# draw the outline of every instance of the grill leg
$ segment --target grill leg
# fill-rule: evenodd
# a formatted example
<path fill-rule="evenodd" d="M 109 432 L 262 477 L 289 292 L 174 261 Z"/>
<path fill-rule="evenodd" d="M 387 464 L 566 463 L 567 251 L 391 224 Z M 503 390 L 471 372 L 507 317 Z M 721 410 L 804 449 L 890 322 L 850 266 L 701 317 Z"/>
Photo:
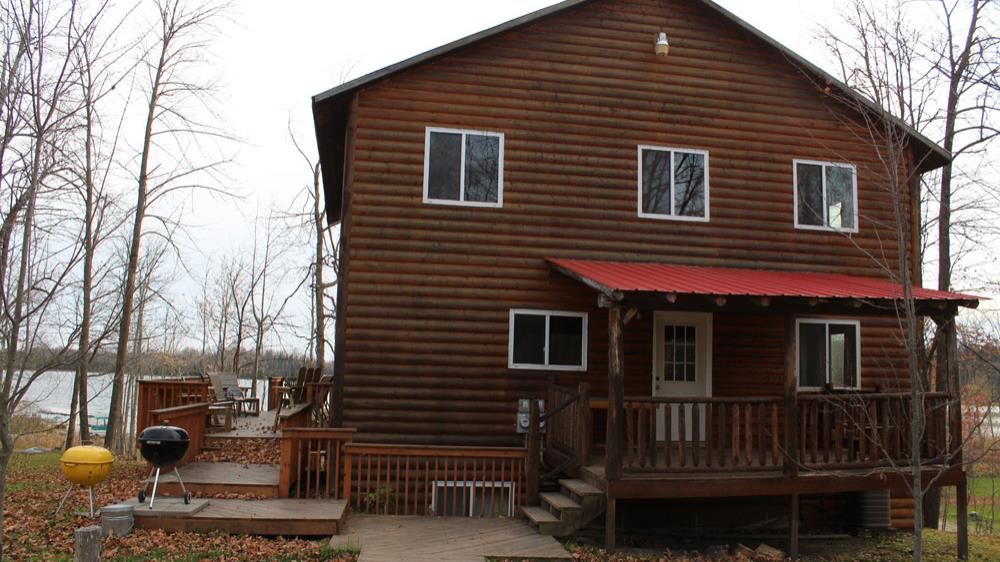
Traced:
<path fill-rule="evenodd" d="M 181 478 L 181 476 L 176 466 L 173 469 L 175 475 L 184 495 L 186 496 L 188 492 L 187 491 L 185 486 Z"/>
<path fill-rule="evenodd" d="M 94 510 L 94 495 L 93 486 L 88 487 L 89 497 L 89 512 L 90 518 L 94 518 L 95 515 Z"/>
<path fill-rule="evenodd" d="M 58 505 L 56 509 L 52 513 L 51 515 L 54 516 L 60 512 L 71 493 L 75 485 L 71 484 L 67 489 L 64 495 Z"/>
<path fill-rule="evenodd" d="M 153 505 L 155 498 L 156 490 L 160 473 L 160 469 L 161 468 L 157 467 L 153 485 L 152 494 L 150 498 L 149 509 L 153 509 Z"/>

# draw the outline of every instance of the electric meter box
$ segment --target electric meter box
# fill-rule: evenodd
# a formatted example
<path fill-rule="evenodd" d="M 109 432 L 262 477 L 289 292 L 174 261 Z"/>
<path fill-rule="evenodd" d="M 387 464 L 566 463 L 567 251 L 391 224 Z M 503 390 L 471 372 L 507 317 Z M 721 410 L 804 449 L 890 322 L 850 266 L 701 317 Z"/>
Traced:
<path fill-rule="evenodd" d="M 517 433 L 522 434 L 527 434 L 530 423 L 530 399 L 520 399 L 518 405 L 517 419 L 516 423 L 517 427 Z M 539 398 L 538 402 L 539 416 L 543 415 L 545 411 L 545 401 Z M 540 432 L 544 433 L 546 430 L 546 423 L 544 420 L 540 422 Z"/>

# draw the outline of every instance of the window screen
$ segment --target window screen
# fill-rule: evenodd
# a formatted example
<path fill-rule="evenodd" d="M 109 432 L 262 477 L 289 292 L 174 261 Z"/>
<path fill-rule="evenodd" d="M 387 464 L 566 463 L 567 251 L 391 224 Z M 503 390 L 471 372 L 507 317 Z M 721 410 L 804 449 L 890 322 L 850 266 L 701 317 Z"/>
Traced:
<path fill-rule="evenodd" d="M 707 153 L 700 152 L 642 147 L 640 151 L 640 163 L 641 215 L 679 218 L 702 219 L 707 217 L 708 198 L 707 191 Z"/>
<path fill-rule="evenodd" d="M 835 230 L 855 230 L 857 226 L 856 189 L 855 168 L 845 165 L 804 162 L 795 162 L 796 198 L 796 226 L 824 228 Z"/>

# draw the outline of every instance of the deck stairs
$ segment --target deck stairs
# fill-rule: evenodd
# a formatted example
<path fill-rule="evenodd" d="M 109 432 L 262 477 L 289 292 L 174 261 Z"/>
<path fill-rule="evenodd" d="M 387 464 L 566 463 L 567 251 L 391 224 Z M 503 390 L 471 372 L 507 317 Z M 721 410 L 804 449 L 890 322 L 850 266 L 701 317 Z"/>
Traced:
<path fill-rule="evenodd" d="M 558 491 L 545 492 L 540 494 L 541 506 L 521 506 L 521 512 L 532 525 L 536 526 L 540 534 L 560 537 L 570 535 L 604 513 L 606 509 L 606 497 L 603 491 L 580 479 L 561 479 Z"/>

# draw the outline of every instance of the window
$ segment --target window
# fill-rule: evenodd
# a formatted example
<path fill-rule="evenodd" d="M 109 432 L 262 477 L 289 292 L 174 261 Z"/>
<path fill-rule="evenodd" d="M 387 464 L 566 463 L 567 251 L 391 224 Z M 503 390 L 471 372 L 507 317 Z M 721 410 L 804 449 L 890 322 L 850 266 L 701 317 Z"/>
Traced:
<path fill-rule="evenodd" d="M 428 128 L 426 132 L 425 149 L 424 203 L 491 207 L 502 207 L 504 136 L 499 133 Z"/>
<path fill-rule="evenodd" d="M 695 326 L 665 324 L 663 328 L 664 332 L 663 369 L 663 380 L 669 382 L 696 382 L 697 364 L 697 341 L 696 336 L 697 330 Z"/>
<path fill-rule="evenodd" d="M 450 516 L 487 517 L 512 517 L 514 513 L 515 486 L 509 481 L 435 481 L 431 507 L 431 511 L 434 515 L 444 517 Z"/>
<path fill-rule="evenodd" d="M 846 389 L 860 389 L 860 360 L 859 341 L 860 323 L 856 321 L 810 320 L 797 320 L 798 346 L 798 373 L 799 389 L 818 389 L 830 384 L 833 388 Z"/>
<path fill-rule="evenodd" d="M 794 165 L 795 224 L 797 228 L 857 232 L 857 185 L 855 168 L 850 165 L 795 160 Z"/>
<path fill-rule="evenodd" d="M 509 367 L 513 369 L 539 369 L 584 371 L 586 367 L 587 314 L 583 313 L 540 311 L 530 310 L 512 310 L 510 314 L 509 339 Z"/>
<path fill-rule="evenodd" d="M 639 217 L 695 221 L 709 221 L 709 176 L 708 163 L 709 155 L 707 151 L 640 146 L 638 166 L 639 170 Z"/>

